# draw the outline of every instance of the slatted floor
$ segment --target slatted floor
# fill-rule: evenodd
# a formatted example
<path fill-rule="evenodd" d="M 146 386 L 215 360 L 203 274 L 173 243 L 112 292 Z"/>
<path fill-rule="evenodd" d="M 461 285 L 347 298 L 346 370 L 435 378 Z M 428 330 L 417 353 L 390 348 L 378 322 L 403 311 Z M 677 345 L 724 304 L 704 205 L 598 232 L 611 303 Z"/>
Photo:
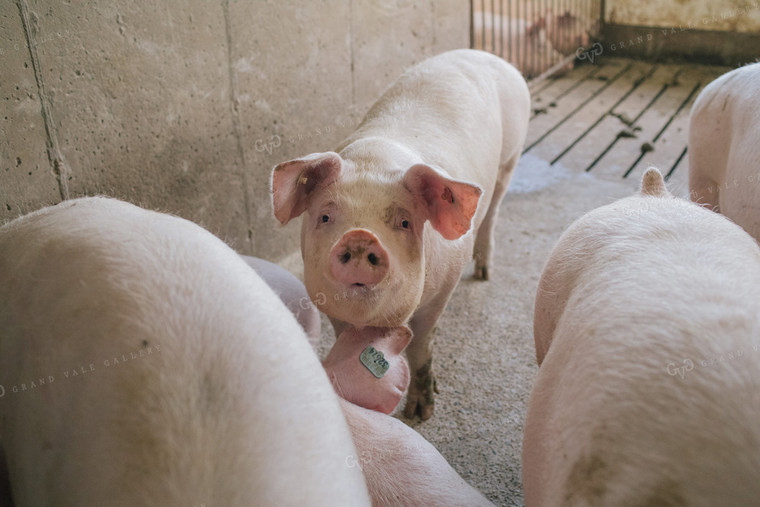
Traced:
<path fill-rule="evenodd" d="M 687 196 L 688 157 L 687 150 L 689 112 L 694 101 L 705 84 L 731 69 L 723 67 L 682 64 L 653 63 L 619 58 L 606 58 L 578 66 L 565 75 L 536 84 L 531 90 L 533 109 L 525 152 L 549 163 L 552 167 L 575 171 L 588 171 L 603 178 L 626 178 L 635 186 L 648 166 L 656 166 L 665 175 L 672 192 L 682 196 Z"/>

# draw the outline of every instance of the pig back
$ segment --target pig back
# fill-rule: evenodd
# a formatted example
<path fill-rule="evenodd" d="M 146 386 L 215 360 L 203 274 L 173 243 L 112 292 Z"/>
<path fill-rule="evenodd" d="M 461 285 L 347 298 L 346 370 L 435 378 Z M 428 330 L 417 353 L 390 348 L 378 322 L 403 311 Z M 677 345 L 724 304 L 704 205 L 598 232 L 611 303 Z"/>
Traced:
<path fill-rule="evenodd" d="M 149 212 L 115 200 L 94 198 L 71 201 L 22 218 L 0 229 L 0 326 L 0 383 L 8 389 L 0 404 L 0 442 L 7 458 L 13 492 L 18 505 L 84 505 L 307 504 L 369 504 L 361 473 L 345 468 L 344 457 L 353 452 L 350 434 L 328 381 L 301 328 L 268 286 L 228 247 L 203 229 L 179 218 Z M 292 416 L 296 410 L 312 416 L 301 420 Z"/>
<path fill-rule="evenodd" d="M 760 111 L 760 64 L 756 63 L 736 69 L 721 76 L 707 85 L 697 98 L 691 113 L 689 139 L 689 181 L 692 199 L 700 203 L 710 204 L 742 227 L 756 239 L 760 239 L 760 171 L 757 162 L 760 156 L 760 132 L 756 127 Z"/>
<path fill-rule="evenodd" d="M 526 505 L 630 505 L 634 504 L 751 505 L 760 492 L 753 474 L 760 462 L 760 432 L 754 423 L 760 415 L 760 282 L 760 250 L 748 235 L 724 218 L 687 202 L 670 198 L 633 197 L 593 212 L 573 224 L 558 242 L 542 277 L 536 308 L 536 328 L 550 334 L 528 409 L 523 452 Z"/>
<path fill-rule="evenodd" d="M 760 131 L 757 127 L 760 116 L 760 64 L 756 63 L 734 70 L 721 88 L 719 102 L 723 102 L 724 127 L 728 132 L 721 132 L 714 141 L 719 145 L 706 147 L 728 152 L 724 177 L 719 180 L 719 208 L 721 212 L 743 228 L 760 242 L 760 162 Z M 717 124 L 721 119 L 713 117 L 709 120 Z"/>
<path fill-rule="evenodd" d="M 410 68 L 389 87 L 368 112 L 357 130 L 335 149 L 339 152 L 357 139 L 377 136 L 399 142 L 419 155 L 422 162 L 439 167 L 449 176 L 478 184 L 485 191 L 481 198 L 484 205 L 475 219 L 479 224 L 490 200 L 500 166 L 519 154 L 524 143 L 529 116 L 530 100 L 528 88 L 519 71 L 502 59 L 486 52 L 474 50 L 454 50 L 428 59 Z"/>

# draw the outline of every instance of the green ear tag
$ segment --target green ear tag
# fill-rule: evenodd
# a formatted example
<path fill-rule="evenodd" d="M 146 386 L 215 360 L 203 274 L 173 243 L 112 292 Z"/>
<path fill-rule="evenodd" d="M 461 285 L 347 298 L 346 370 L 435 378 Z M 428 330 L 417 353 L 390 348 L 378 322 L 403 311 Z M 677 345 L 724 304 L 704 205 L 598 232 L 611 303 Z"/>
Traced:
<path fill-rule="evenodd" d="M 388 362 L 384 357 L 383 353 L 372 346 L 368 346 L 360 355 L 360 360 L 365 367 L 377 378 L 382 378 L 389 368 L 390 366 Z"/>

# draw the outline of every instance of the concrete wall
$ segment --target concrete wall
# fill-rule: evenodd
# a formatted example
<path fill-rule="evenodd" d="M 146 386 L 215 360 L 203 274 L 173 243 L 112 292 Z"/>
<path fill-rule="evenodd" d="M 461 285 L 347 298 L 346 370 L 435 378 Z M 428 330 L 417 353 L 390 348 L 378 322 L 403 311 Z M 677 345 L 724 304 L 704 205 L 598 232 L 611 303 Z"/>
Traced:
<path fill-rule="evenodd" d="M 692 29 L 726 31 L 748 33 L 760 31 L 760 2 L 756 0 L 662 0 L 655 2 L 643 2 L 639 0 L 605 0 L 605 22 L 615 24 L 656 27 L 687 27 Z"/>
<path fill-rule="evenodd" d="M 666 0 L 655 2 L 642 2 L 638 0 L 606 0 L 601 40 L 604 44 L 603 53 L 616 56 L 637 58 L 653 61 L 677 59 L 694 61 L 698 63 L 737 66 L 756 61 L 760 54 L 760 0 Z"/>
<path fill-rule="evenodd" d="M 330 150 L 357 125 L 366 109 L 404 68 L 433 54 L 469 45 L 469 2 L 462 0 L 377 0 L 208 1 L 198 0 L 160 0 L 154 3 L 135 0 L 10 0 L 0 3 L 0 223 L 62 199 L 99 194 L 111 195 L 149 208 L 175 213 L 205 226 L 240 251 L 278 261 L 298 250 L 298 222 L 281 228 L 272 216 L 268 188 L 270 170 L 278 162 L 316 151 Z"/>

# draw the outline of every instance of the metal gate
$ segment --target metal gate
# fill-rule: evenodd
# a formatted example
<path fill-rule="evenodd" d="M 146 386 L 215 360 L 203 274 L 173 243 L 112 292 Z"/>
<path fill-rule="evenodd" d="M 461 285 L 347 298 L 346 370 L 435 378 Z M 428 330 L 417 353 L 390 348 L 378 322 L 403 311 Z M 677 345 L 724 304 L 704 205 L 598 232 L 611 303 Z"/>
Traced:
<path fill-rule="evenodd" d="M 471 0 L 471 47 L 488 51 L 502 57 L 517 67 L 527 79 L 534 79 L 572 68 L 576 56 L 587 50 L 591 40 L 599 36 L 602 0 Z"/>

